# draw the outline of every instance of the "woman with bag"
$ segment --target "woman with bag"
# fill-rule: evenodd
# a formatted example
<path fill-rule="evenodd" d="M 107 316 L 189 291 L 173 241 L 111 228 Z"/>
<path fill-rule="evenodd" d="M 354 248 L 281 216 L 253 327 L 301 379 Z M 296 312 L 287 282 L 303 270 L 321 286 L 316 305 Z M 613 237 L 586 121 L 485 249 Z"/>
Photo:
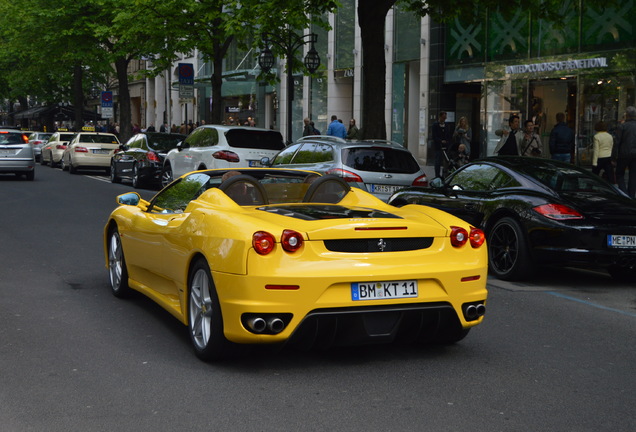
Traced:
<path fill-rule="evenodd" d="M 541 157 L 541 141 L 539 135 L 535 132 L 534 127 L 534 122 L 531 120 L 526 120 L 524 123 L 524 128 L 523 139 L 521 145 L 521 156 L 526 156 Z"/>

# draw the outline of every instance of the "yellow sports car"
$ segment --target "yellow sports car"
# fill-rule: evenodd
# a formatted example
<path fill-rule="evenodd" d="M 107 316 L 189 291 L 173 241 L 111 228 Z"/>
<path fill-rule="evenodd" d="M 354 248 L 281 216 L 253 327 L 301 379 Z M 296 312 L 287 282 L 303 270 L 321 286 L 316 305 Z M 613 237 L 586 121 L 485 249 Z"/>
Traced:
<path fill-rule="evenodd" d="M 472 327 L 482 322 L 486 304 L 487 250 L 482 231 L 443 211 L 419 205 L 394 207 L 336 177 L 289 169 L 244 168 L 239 171 L 221 170 L 196 171 L 182 176 L 146 202 L 135 192 L 122 194 L 104 229 L 105 256 L 113 294 L 123 298 L 132 288 L 146 295 L 188 326 L 195 353 L 203 360 L 217 360 L 228 354 L 234 344 L 271 344 L 289 342 L 307 347 L 411 340 L 422 342 L 451 343 L 461 340 Z"/>

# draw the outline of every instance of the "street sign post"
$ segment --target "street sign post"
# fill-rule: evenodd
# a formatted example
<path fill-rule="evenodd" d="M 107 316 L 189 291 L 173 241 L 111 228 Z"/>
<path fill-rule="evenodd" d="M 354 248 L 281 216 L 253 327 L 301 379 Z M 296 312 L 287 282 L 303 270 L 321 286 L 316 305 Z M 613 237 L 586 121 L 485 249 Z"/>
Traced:
<path fill-rule="evenodd" d="M 114 118 L 113 99 L 112 91 L 102 91 L 101 96 L 101 113 L 102 117 L 107 118 Z"/>
<path fill-rule="evenodd" d="M 179 98 L 184 99 L 194 99 L 194 68 L 192 63 L 178 63 L 179 77 Z"/>

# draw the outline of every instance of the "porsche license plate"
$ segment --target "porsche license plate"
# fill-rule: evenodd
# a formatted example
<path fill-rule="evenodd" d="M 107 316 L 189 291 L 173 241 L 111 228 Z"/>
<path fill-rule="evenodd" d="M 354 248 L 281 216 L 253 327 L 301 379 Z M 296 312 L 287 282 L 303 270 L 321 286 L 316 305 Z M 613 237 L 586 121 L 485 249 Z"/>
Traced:
<path fill-rule="evenodd" d="M 632 235 L 608 235 L 608 246 L 614 248 L 632 248 L 636 249 L 636 236 Z"/>
<path fill-rule="evenodd" d="M 371 184 L 371 193 L 382 193 L 391 194 L 398 190 L 402 188 L 404 188 L 404 186 L 385 185 L 377 184 Z"/>
<path fill-rule="evenodd" d="M 407 280 L 405 281 L 392 281 L 370 282 L 357 282 L 351 284 L 351 290 L 352 300 L 356 301 L 367 300 L 380 300 L 404 298 L 414 298 L 418 296 L 418 284 L 416 280 Z"/>

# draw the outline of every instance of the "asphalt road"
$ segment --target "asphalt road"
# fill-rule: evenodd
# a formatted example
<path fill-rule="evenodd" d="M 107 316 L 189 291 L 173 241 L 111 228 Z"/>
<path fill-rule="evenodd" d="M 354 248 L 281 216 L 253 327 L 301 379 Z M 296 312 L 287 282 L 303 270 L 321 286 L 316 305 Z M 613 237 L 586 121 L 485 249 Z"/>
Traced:
<path fill-rule="evenodd" d="M 193 355 L 185 326 L 141 295 L 123 301 L 111 296 L 103 258 L 102 229 L 117 194 L 132 190 L 129 184 L 113 185 L 100 172 L 75 175 L 38 165 L 34 183 L 0 175 L 1 222 L 0 227 L 0 431 L 406 431 L 636 431 L 636 351 L 632 345 L 636 331 L 636 287 L 617 284 L 601 272 L 543 269 L 531 283 L 511 283 L 490 279 L 487 318 L 460 343 L 450 347 L 423 347 L 390 345 L 311 352 L 254 350 L 230 362 L 206 365 Z M 142 191 L 146 198 L 155 192 Z"/>

